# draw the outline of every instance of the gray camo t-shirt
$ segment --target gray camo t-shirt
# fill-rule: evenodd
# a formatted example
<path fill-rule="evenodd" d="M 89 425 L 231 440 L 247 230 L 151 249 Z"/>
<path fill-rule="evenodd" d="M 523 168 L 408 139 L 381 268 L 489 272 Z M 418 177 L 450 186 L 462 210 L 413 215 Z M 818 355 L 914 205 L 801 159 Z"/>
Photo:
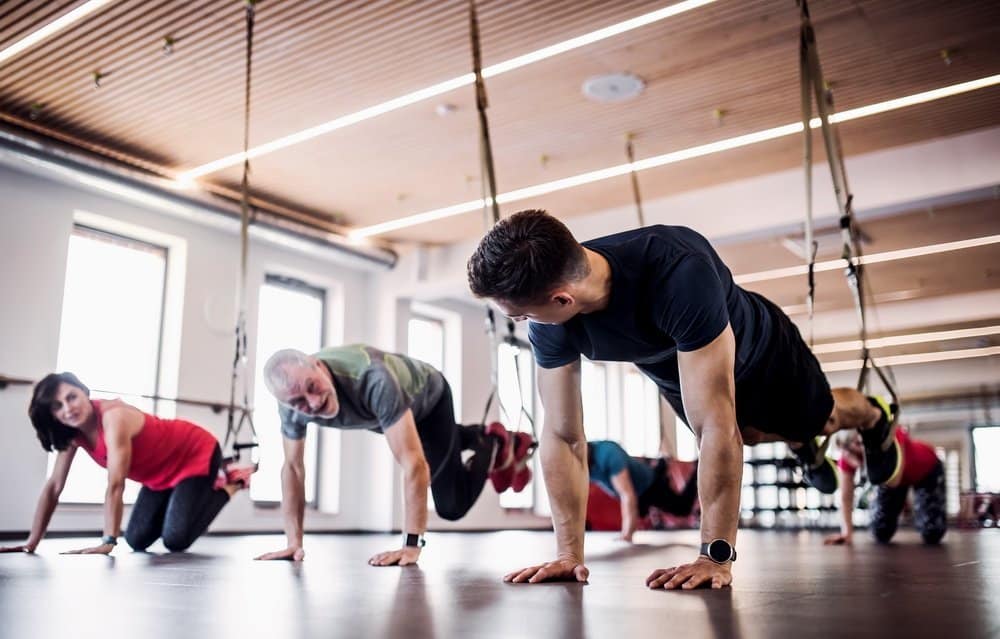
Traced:
<path fill-rule="evenodd" d="M 410 409 L 418 425 L 430 412 L 441 398 L 446 384 L 444 376 L 430 365 L 403 355 L 387 353 L 366 345 L 355 344 L 324 349 L 313 355 L 325 364 L 331 373 L 340 408 L 338 414 L 331 418 L 310 416 L 283 405 L 279 405 L 282 434 L 291 439 L 300 439 L 305 436 L 308 423 L 343 429 L 364 429 L 381 432 L 393 425 Z"/>

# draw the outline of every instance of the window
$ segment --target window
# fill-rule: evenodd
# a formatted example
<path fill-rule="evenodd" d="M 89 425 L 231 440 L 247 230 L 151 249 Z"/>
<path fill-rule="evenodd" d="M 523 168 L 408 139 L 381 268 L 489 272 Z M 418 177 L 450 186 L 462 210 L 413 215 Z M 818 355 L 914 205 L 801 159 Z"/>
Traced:
<path fill-rule="evenodd" d="M 280 349 L 293 348 L 310 354 L 322 349 L 326 291 L 297 280 L 268 275 L 260 290 L 257 332 L 254 410 L 254 420 L 259 442 L 260 468 L 251 484 L 251 498 L 256 502 L 281 502 L 281 481 L 280 472 L 284 457 L 277 402 L 268 391 L 263 379 L 263 367 L 270 355 Z M 318 427 L 307 428 L 305 457 L 307 502 L 315 503 L 317 472 Z M 338 511 L 339 480 L 331 484 L 325 477 L 325 487 L 335 486 L 334 494 L 329 501 L 324 492 L 324 507 L 331 512 Z M 339 458 L 340 442 L 340 430 L 324 428 L 324 439 L 332 438 L 334 449 L 325 445 L 325 451 L 335 450 L 335 456 Z M 338 464 L 329 471 L 335 473 L 339 471 Z"/>
<path fill-rule="evenodd" d="M 1000 492 L 1000 466 L 995 462 L 1000 456 L 1000 427 L 996 426 L 974 427 L 972 431 L 972 438 L 974 458 L 974 466 L 975 492 Z"/>
<path fill-rule="evenodd" d="M 418 315 L 412 315 L 408 322 L 407 354 L 411 357 L 424 362 L 430 365 L 439 371 L 444 371 L 445 353 L 445 333 L 444 322 L 439 319 Z M 432 489 L 428 486 L 427 506 L 430 511 L 436 511 Z M 437 469 L 431 469 L 432 475 Z"/>
<path fill-rule="evenodd" d="M 167 256 L 167 249 L 137 240 L 77 225 L 70 236 L 56 370 L 73 372 L 92 389 L 94 398 L 121 397 L 141 410 L 156 411 L 155 403 L 134 395 L 156 395 L 158 390 Z M 61 498 L 63 502 L 84 503 L 103 503 L 107 483 L 107 473 L 81 451 L 76 457 Z M 126 503 L 134 502 L 139 485 L 127 480 L 125 494 Z M 49 473 L 56 459 L 54 454 L 49 457 Z"/>
<path fill-rule="evenodd" d="M 534 362 L 530 347 L 520 342 L 517 346 L 506 343 L 498 345 L 497 398 L 499 405 L 501 422 L 512 432 L 519 430 L 531 432 L 531 421 L 534 417 L 534 399 L 535 393 Z M 533 508 L 535 483 L 534 478 L 520 494 L 508 490 L 500 495 L 500 503 L 503 508 Z M 536 454 L 533 459 L 533 472 L 536 477 L 539 471 Z"/>
<path fill-rule="evenodd" d="M 429 364 L 440 372 L 445 370 L 445 336 L 444 321 L 437 319 L 418 315 L 414 315 L 409 318 L 407 346 L 409 356 Z"/>
<path fill-rule="evenodd" d="M 946 513 L 950 516 L 958 515 L 960 510 L 961 494 L 960 479 L 961 481 L 960 454 L 959 450 L 936 446 L 935 451 L 944 466 L 946 494 Z"/>
<path fill-rule="evenodd" d="M 581 389 L 583 408 L 584 428 L 588 441 L 609 439 L 608 424 L 608 398 L 607 369 L 605 365 L 596 363 L 583 359 L 581 363 Z"/>
<path fill-rule="evenodd" d="M 625 372 L 623 387 L 623 401 L 625 430 L 624 435 L 624 447 L 632 456 L 660 457 L 660 439 L 659 394 L 655 384 L 637 370 L 632 369 Z"/>
<path fill-rule="evenodd" d="M 684 421 L 678 416 L 675 423 L 676 443 L 676 455 L 678 460 L 687 461 L 695 461 L 698 457 L 698 449 L 697 440 L 694 434 Z"/>

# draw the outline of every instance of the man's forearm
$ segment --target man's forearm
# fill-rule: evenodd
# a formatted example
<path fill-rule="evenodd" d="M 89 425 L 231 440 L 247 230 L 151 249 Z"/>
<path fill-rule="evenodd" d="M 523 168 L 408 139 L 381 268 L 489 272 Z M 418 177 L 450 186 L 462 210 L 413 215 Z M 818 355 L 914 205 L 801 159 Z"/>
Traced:
<path fill-rule="evenodd" d="M 543 472 L 551 503 L 553 523 L 557 539 L 557 549 L 560 557 L 570 556 L 582 562 L 584 558 L 584 541 L 585 515 L 588 492 L 588 480 L 586 464 L 586 440 L 571 442 L 554 435 L 546 435 L 554 430 L 547 426 L 543 432 L 543 443 L 541 450 Z"/>
<path fill-rule="evenodd" d="M 702 508 L 701 532 L 703 541 L 724 539 L 735 545 L 739 516 L 739 506 L 743 465 L 743 455 L 742 440 L 734 424 L 732 427 L 707 427 L 703 429 L 700 448 L 700 462 L 698 466 L 698 485 Z"/>
<path fill-rule="evenodd" d="M 303 543 L 303 527 L 305 504 L 305 498 L 304 475 L 288 464 L 282 466 L 282 509 L 285 531 L 289 547 L 301 547 Z"/>
<path fill-rule="evenodd" d="M 429 466 L 424 462 L 405 472 L 404 533 L 421 534 L 426 531 L 427 515 L 427 495 L 430 479 Z"/>

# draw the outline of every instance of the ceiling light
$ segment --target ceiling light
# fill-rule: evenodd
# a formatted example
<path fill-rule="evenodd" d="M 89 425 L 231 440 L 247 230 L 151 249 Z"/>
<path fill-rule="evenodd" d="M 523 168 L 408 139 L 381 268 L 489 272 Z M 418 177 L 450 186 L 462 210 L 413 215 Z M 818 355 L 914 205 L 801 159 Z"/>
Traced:
<path fill-rule="evenodd" d="M 978 348 L 904 355 L 889 356 L 876 358 L 877 364 L 881 366 L 894 366 L 973 358 L 1000 355 L 1000 346 L 992 347 Z M 828 362 L 821 365 L 824 372 L 835 372 L 861 369 L 863 360 L 849 360 L 847 361 Z"/>
<path fill-rule="evenodd" d="M 604 103 L 613 103 L 627 101 L 639 96 L 645 88 L 645 83 L 639 76 L 629 73 L 612 73 L 588 78 L 583 82 L 582 91 L 584 96 L 593 101 Z"/>
<path fill-rule="evenodd" d="M 987 336 L 1000 333 L 1000 325 L 982 327 L 929 332 L 867 339 L 867 344 L 870 349 L 911 344 Z M 812 347 L 812 351 L 817 354 L 852 351 L 856 351 L 862 348 L 861 340 L 850 340 L 840 342 L 817 344 Z"/>
<path fill-rule="evenodd" d="M 634 162 L 609 167 L 497 195 L 497 202 L 504 204 L 627 174 L 633 170 L 640 171 L 750 145 L 803 132 L 803 123 L 798 122 L 655 156 Z M 945 87 L 838 113 L 830 119 L 838 122 L 853 120 L 901 108 L 1000 84 L 1000 74 Z M 350 233 L 361 236 L 376 235 L 483 208 L 483 200 L 477 200 L 420 213 L 378 224 L 356 229 Z M 810 121 L 810 128 L 817 128 L 821 125 L 818 117 Z M 794 267 L 799 269 L 784 276 L 801 275 L 806 267 Z"/>
<path fill-rule="evenodd" d="M 474 83 L 474 74 L 468 73 L 431 86 L 326 122 L 249 149 L 246 156 L 251 159 L 332 132 Z M 484 68 L 482 74 L 484 78 L 490 78 L 546 59 L 665 19 L 712 3 L 717 0 L 685 0 L 639 16 Z M 239 152 L 191 169 L 181 174 L 188 178 L 200 177 L 243 162 L 245 153 Z"/>
<path fill-rule="evenodd" d="M 26 36 L 8 47 L 0 51 L 0 65 L 8 60 L 75 23 L 113 1 L 114 0 L 90 0 Z"/>

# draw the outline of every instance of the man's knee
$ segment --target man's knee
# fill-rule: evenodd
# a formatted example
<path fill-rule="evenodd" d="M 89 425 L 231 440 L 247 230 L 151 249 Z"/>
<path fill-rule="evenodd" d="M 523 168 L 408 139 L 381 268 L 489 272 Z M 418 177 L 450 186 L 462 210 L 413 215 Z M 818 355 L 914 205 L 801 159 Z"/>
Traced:
<path fill-rule="evenodd" d="M 467 512 L 467 510 L 463 510 L 451 505 L 440 505 L 436 504 L 435 506 L 437 514 L 442 518 L 449 521 L 459 521 Z"/>

